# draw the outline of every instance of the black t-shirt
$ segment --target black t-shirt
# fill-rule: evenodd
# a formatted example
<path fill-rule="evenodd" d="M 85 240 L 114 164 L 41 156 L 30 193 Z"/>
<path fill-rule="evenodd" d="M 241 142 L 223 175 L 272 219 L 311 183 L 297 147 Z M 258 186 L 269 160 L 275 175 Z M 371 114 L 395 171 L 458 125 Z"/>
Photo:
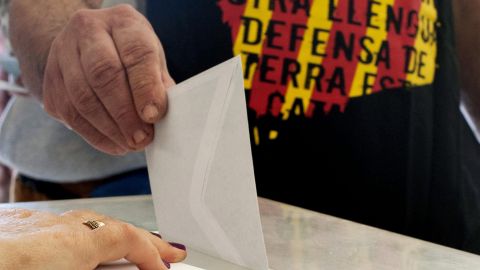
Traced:
<path fill-rule="evenodd" d="M 466 128 L 458 109 L 459 97 L 450 0 L 380 0 L 376 1 L 332 0 L 164 0 L 147 2 L 148 16 L 164 46 L 170 72 L 178 83 L 237 54 L 242 54 L 251 138 L 258 194 L 261 196 L 455 247 L 478 251 L 480 247 L 473 239 L 478 239 L 479 200 L 476 193 L 478 188 L 469 166 L 476 163 L 477 149 L 473 138 Z M 462 147 L 469 147 L 468 153 L 462 152 Z M 471 163 L 464 162 L 466 155 Z"/>

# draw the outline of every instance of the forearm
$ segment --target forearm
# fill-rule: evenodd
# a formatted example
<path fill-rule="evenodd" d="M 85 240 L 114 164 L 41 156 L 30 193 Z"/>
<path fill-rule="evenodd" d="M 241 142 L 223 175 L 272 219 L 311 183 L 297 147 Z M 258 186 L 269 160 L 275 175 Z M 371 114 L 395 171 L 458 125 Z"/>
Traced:
<path fill-rule="evenodd" d="M 477 55 L 480 48 L 480 34 L 479 36 L 480 26 L 480 0 L 454 0 L 452 2 L 454 9 L 455 26 L 457 53 L 460 66 L 461 90 L 462 99 L 478 126 L 480 123 L 480 56 Z"/>
<path fill-rule="evenodd" d="M 33 95 L 41 99 L 42 95 L 43 76 L 46 63 L 51 45 L 57 34 L 61 31 L 68 21 L 70 17 L 76 11 L 83 8 L 98 8 L 101 4 L 102 0 L 12 0 L 10 7 L 10 38 L 14 52 L 19 60 L 22 73 L 22 81 Z"/>

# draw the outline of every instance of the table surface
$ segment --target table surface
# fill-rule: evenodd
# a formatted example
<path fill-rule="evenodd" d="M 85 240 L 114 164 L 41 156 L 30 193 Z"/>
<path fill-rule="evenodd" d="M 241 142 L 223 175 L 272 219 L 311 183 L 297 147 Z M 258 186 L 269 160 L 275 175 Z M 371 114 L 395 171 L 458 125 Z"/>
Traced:
<path fill-rule="evenodd" d="M 270 267 L 276 270 L 304 270 L 333 269 L 337 270 L 346 269 L 433 269 L 437 270 L 448 269 L 463 270 L 480 269 L 480 256 L 445 247 L 337 218 L 284 204 L 260 198 L 259 203 L 263 228 Z M 50 211 L 58 213 L 73 209 L 91 209 L 104 214 L 118 218 L 150 230 L 156 230 L 153 204 L 150 196 L 133 196 L 131 197 L 116 197 L 108 198 L 9 204 L 0 204 L 0 208 L 23 208 Z M 189 252 L 189 258 L 194 261 L 202 260 L 198 254 Z M 223 269 L 234 269 L 231 267 L 223 266 Z M 197 265 L 202 267 L 206 265 Z"/>

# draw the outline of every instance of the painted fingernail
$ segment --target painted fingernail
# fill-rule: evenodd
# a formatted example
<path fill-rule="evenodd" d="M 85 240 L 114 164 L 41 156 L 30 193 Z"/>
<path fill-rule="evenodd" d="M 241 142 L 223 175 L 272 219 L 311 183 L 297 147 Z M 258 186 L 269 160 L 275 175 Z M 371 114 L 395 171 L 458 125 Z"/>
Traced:
<path fill-rule="evenodd" d="M 164 260 L 163 261 L 164 264 L 169 270 L 171 267 L 170 263 Z"/>
<path fill-rule="evenodd" d="M 170 245 L 178 249 L 180 249 L 186 251 L 186 249 L 185 245 L 173 242 L 169 242 Z"/>
<path fill-rule="evenodd" d="M 139 144 L 143 142 L 147 136 L 147 134 L 142 130 L 138 130 L 134 132 L 133 138 L 136 144 Z"/>
<path fill-rule="evenodd" d="M 159 234 L 154 232 L 150 232 L 151 234 L 158 237 L 158 238 L 162 239 L 162 236 Z"/>
<path fill-rule="evenodd" d="M 159 111 L 157 107 L 156 106 L 152 104 L 149 104 L 145 106 L 142 112 L 143 116 L 145 120 L 156 120 L 159 115 Z"/>

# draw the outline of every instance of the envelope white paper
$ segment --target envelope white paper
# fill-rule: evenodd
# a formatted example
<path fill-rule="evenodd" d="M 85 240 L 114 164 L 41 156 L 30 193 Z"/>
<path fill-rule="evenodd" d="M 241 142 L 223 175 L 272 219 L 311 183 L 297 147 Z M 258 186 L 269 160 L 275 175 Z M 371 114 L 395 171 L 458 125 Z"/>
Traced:
<path fill-rule="evenodd" d="M 138 270 L 138 269 L 135 265 L 131 264 L 126 261 L 122 261 L 115 264 L 107 265 L 103 265 L 97 268 L 96 270 Z M 187 264 L 179 263 L 173 263 L 175 264 L 171 264 L 171 266 L 170 270 L 204 270 L 206 269 L 200 268 L 198 268 Z"/>
<path fill-rule="evenodd" d="M 168 96 L 169 108 L 166 118 L 155 126 L 155 140 L 147 150 L 147 161 L 158 229 L 166 239 L 186 244 L 189 248 L 253 270 L 267 270 L 268 265 L 258 206 L 248 128 L 248 122 L 240 56 L 236 57 L 169 89 Z"/>

